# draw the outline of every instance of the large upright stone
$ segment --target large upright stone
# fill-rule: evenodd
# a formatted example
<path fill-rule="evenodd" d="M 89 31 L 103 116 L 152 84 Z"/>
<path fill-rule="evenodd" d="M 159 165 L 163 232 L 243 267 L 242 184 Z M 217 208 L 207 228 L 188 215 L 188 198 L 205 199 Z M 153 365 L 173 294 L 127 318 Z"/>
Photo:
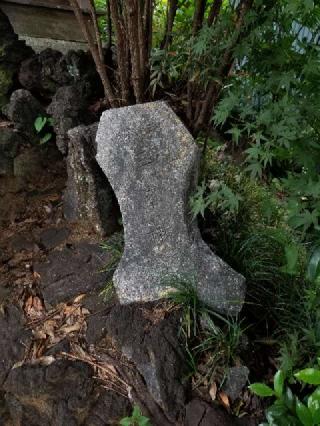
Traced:
<path fill-rule="evenodd" d="M 162 297 L 164 290 L 162 282 L 167 275 L 188 277 L 195 283 L 200 300 L 222 313 L 237 313 L 241 308 L 244 298 L 245 289 L 244 278 L 217 257 L 203 241 L 196 224 L 189 214 L 189 198 L 196 185 L 199 160 L 199 151 L 191 135 L 171 109 L 163 101 L 105 111 L 102 116 L 97 133 L 97 161 L 107 176 L 117 196 L 122 214 L 125 234 L 125 248 L 123 256 L 114 275 L 114 283 L 121 303 L 156 300 Z"/>

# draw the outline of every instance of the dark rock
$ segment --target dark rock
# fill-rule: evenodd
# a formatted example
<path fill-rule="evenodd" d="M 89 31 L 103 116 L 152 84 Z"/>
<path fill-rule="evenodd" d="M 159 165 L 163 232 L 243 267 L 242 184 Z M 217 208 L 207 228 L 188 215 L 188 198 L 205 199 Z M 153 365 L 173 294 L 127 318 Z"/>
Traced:
<path fill-rule="evenodd" d="M 48 48 L 22 62 L 19 73 L 19 80 L 22 86 L 28 90 L 35 92 L 38 91 L 41 95 L 48 93 L 53 95 L 59 86 L 68 84 L 70 81 L 70 76 L 66 75 L 62 76 L 57 74 L 56 71 L 57 64 L 62 57 L 63 56 L 61 52 Z"/>
<path fill-rule="evenodd" d="M 21 61 L 33 54 L 33 50 L 25 44 L 25 42 L 19 40 L 17 35 L 15 34 L 7 16 L 0 10 L 0 109 L 7 103 L 10 92 L 14 85 L 17 76 Z"/>
<path fill-rule="evenodd" d="M 87 95 L 83 86 L 81 84 L 77 85 L 64 86 L 58 89 L 54 96 L 50 105 L 48 106 L 47 111 L 53 118 L 53 125 L 56 135 L 56 144 L 61 153 L 66 154 L 68 149 L 68 136 L 67 134 L 68 130 L 81 124 L 89 124 L 91 118 L 88 109 L 89 104 Z"/>
<path fill-rule="evenodd" d="M 62 340 L 48 349 L 45 353 L 46 356 L 56 356 L 57 354 L 61 354 L 61 352 L 69 353 L 71 351 L 71 347 L 70 342 L 66 339 L 64 339 Z"/>
<path fill-rule="evenodd" d="M 161 309 L 158 312 L 154 304 L 134 304 L 130 305 L 116 305 L 111 311 L 106 322 L 106 334 L 112 341 L 115 346 L 135 367 L 142 377 L 149 394 L 156 406 L 160 408 L 168 418 L 165 424 L 171 424 L 175 422 L 184 405 L 185 399 L 185 389 L 182 383 L 185 365 L 185 360 L 179 345 L 178 337 L 180 314 L 177 312 L 166 315 Z M 161 424 L 161 420 L 151 408 L 152 415 L 156 417 L 156 424 Z"/>
<path fill-rule="evenodd" d="M 111 309 L 110 304 L 105 303 L 102 297 L 98 294 L 89 294 L 83 301 L 83 306 L 90 311 L 90 316 L 88 316 L 86 320 L 87 324 L 86 336 L 86 340 L 89 345 L 95 344 L 101 340 L 105 334 L 105 329 L 107 318 L 109 314 Z"/>
<path fill-rule="evenodd" d="M 23 89 L 19 89 L 12 93 L 9 104 L 3 109 L 4 114 L 11 120 L 14 124 L 15 129 L 23 133 L 27 136 L 30 141 L 38 141 L 39 137 L 36 132 L 34 125 L 35 120 L 39 116 L 46 116 L 46 113 L 44 109 L 38 101 L 29 91 Z"/>
<path fill-rule="evenodd" d="M 22 62 L 19 74 L 19 80 L 22 86 L 31 91 L 38 93 L 42 96 L 49 98 L 56 92 L 59 87 L 64 86 L 72 85 L 76 83 L 85 84 L 89 93 L 91 90 L 92 81 L 99 80 L 92 59 L 88 53 L 81 51 L 69 51 L 66 55 L 62 55 L 61 52 L 48 48 Z"/>
<path fill-rule="evenodd" d="M 80 126 L 73 129 L 68 132 L 69 138 L 67 165 L 68 175 L 67 188 L 64 194 L 64 207 L 65 217 L 70 221 L 84 220 L 92 224 L 93 229 L 101 235 L 109 234 L 115 231 L 117 227 L 117 217 L 119 217 L 119 212 L 117 203 L 111 187 L 105 175 L 100 168 L 95 158 L 96 152 L 95 138 L 97 129 L 97 123 L 90 126 Z"/>
<path fill-rule="evenodd" d="M 101 394 L 96 404 L 92 408 L 83 426 L 101 426 L 114 425 L 119 424 L 119 420 L 125 417 L 130 415 L 132 410 L 130 403 L 128 399 L 120 395 L 118 395 L 112 392 L 105 392 Z"/>
<path fill-rule="evenodd" d="M 50 253 L 48 257 L 48 261 L 44 263 L 36 263 L 33 269 L 41 275 L 41 282 L 42 292 L 45 302 L 54 305 L 63 301 L 67 301 L 76 296 L 82 293 L 94 292 L 103 288 L 108 278 L 108 274 L 101 271 L 107 263 L 110 255 L 101 249 L 98 245 L 83 242 L 74 246 L 68 247 L 62 250 L 55 250 Z"/>
<path fill-rule="evenodd" d="M 25 346 L 30 338 L 31 336 L 29 332 L 24 329 L 24 318 L 23 313 L 19 308 L 12 305 L 4 307 L 4 313 L 0 313 L 0 389 L 10 370 L 14 364 L 23 360 L 25 351 Z"/>
<path fill-rule="evenodd" d="M 28 148 L 19 154 L 14 160 L 14 176 L 23 178 L 28 181 L 37 180 L 43 171 L 44 170 L 42 162 L 42 156 L 40 151 L 36 148 Z"/>
<path fill-rule="evenodd" d="M 39 426 L 46 425 L 50 426 L 65 425 L 80 425 L 87 416 L 90 408 L 97 398 L 94 391 L 94 383 L 91 378 L 94 372 L 92 367 L 80 361 L 58 360 L 48 366 L 24 364 L 20 367 L 11 370 L 4 384 L 4 389 L 6 392 L 6 400 L 9 407 L 11 416 L 14 424 L 21 425 Z"/>
<path fill-rule="evenodd" d="M 23 144 L 24 140 L 22 136 L 16 131 L 10 128 L 3 128 L 0 132 L 0 176 L 12 176 L 14 167 L 13 166 L 13 160 L 17 154 L 19 146 Z"/>
<path fill-rule="evenodd" d="M 254 419 L 246 419 L 248 418 L 239 419 L 229 414 L 223 409 L 220 407 L 215 405 L 211 405 L 204 401 L 199 399 L 193 399 L 186 407 L 186 412 L 185 417 L 184 426 L 253 426 L 257 424 Z"/>
<path fill-rule="evenodd" d="M 58 246 L 64 242 L 68 237 L 71 231 L 66 228 L 49 228 L 51 229 L 46 229 L 40 233 L 40 242 L 44 248 L 48 249 L 52 249 Z"/>
<path fill-rule="evenodd" d="M 15 251 L 30 250 L 32 251 L 36 246 L 36 245 L 33 240 L 23 235 L 21 235 L 17 234 L 19 235 L 14 236 L 11 241 L 10 244 L 11 248 Z"/>
<path fill-rule="evenodd" d="M 229 397 L 233 403 L 240 395 L 242 390 L 245 386 L 248 380 L 249 374 L 249 369 L 245 366 L 238 367 L 231 367 L 228 372 L 226 380 L 223 386 L 224 391 Z"/>

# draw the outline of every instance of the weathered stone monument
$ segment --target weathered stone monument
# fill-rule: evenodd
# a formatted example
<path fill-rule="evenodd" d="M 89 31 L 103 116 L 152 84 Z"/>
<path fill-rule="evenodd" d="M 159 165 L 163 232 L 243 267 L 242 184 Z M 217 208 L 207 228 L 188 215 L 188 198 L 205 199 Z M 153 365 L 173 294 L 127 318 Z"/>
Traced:
<path fill-rule="evenodd" d="M 244 301 L 245 287 L 244 278 L 233 270 L 212 252 L 202 239 L 196 224 L 189 215 L 189 198 L 196 185 L 199 160 L 199 150 L 190 134 L 176 115 L 164 102 L 155 102 L 105 111 L 100 121 L 97 136 L 97 161 L 109 180 L 116 194 L 122 214 L 125 237 L 125 248 L 123 256 L 114 275 L 114 283 L 121 303 L 156 300 L 162 297 L 164 292 L 163 279 L 168 276 L 178 276 L 189 277 L 194 281 L 200 299 L 219 312 L 234 314 L 240 310 Z"/>

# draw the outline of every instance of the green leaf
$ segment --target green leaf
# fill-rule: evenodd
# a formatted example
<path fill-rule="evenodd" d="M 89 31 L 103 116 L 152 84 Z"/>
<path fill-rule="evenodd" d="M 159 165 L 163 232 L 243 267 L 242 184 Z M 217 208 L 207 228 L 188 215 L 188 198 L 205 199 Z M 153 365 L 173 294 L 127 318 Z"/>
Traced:
<path fill-rule="evenodd" d="M 284 373 L 280 370 L 275 374 L 274 379 L 274 389 L 276 396 L 281 397 L 283 393 L 285 376 Z"/>
<path fill-rule="evenodd" d="M 319 390 L 320 388 L 316 388 L 318 389 L 310 395 L 307 402 L 308 406 L 308 408 L 310 411 L 312 415 L 313 421 L 316 424 L 320 423 L 320 394 Z"/>
<path fill-rule="evenodd" d="M 290 245 L 285 246 L 285 250 L 286 264 L 281 269 L 283 272 L 291 275 L 295 275 L 297 272 L 297 267 L 299 255 L 299 251 L 296 245 L 292 244 Z"/>
<path fill-rule="evenodd" d="M 131 418 L 127 417 L 125 418 L 124 418 L 120 421 L 120 425 L 123 426 L 130 426 L 132 425 L 132 421 Z"/>
<path fill-rule="evenodd" d="M 313 422 L 312 415 L 310 411 L 304 404 L 299 401 L 297 401 L 296 408 L 296 412 L 299 419 L 304 426 L 313 426 Z"/>
<path fill-rule="evenodd" d="M 317 247 L 313 252 L 309 261 L 308 267 L 307 270 L 307 278 L 311 281 L 315 281 L 318 277 L 320 274 L 320 247 Z"/>
<path fill-rule="evenodd" d="M 46 133 L 40 140 L 40 145 L 47 143 L 52 137 L 52 134 L 50 133 Z"/>
<path fill-rule="evenodd" d="M 315 385 L 320 385 L 320 370 L 318 370 L 314 368 L 307 368 L 305 369 L 300 371 L 294 374 L 295 377 L 299 380 L 305 383 Z"/>
<path fill-rule="evenodd" d="M 275 393 L 274 392 L 270 387 L 264 384 L 260 383 L 254 383 L 250 385 L 249 388 L 253 393 L 261 397 L 265 397 L 274 396 Z"/>
<path fill-rule="evenodd" d="M 47 117 L 38 116 L 35 121 L 34 123 L 34 127 L 39 134 L 44 127 L 47 121 Z"/>
<path fill-rule="evenodd" d="M 292 411 L 294 410 L 295 402 L 295 397 L 292 392 L 290 388 L 288 387 L 286 387 L 285 392 L 283 396 L 284 403 L 285 403 L 288 408 Z"/>

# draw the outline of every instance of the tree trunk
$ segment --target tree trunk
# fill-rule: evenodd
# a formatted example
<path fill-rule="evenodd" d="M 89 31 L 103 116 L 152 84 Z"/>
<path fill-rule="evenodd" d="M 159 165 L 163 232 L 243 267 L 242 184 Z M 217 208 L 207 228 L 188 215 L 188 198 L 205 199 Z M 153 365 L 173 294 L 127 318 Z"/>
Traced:
<path fill-rule="evenodd" d="M 214 2 L 211 7 L 208 18 L 208 26 L 211 26 L 216 20 L 219 15 L 221 8 L 222 4 L 222 0 L 214 0 Z"/>
<path fill-rule="evenodd" d="M 130 63 L 128 41 L 126 31 L 126 27 L 124 19 L 124 16 L 120 13 L 118 0 L 109 0 L 111 16 L 112 20 L 116 38 L 117 52 L 117 57 L 118 71 L 120 83 L 121 95 L 121 105 L 128 105 L 130 102 Z"/>
<path fill-rule="evenodd" d="M 206 4 L 206 0 L 195 0 L 195 9 L 193 21 L 193 26 L 192 31 L 193 35 L 197 35 L 196 34 L 202 26 L 203 22 L 204 15 L 205 11 Z"/>
<path fill-rule="evenodd" d="M 166 28 L 163 40 L 161 41 L 160 48 L 163 49 L 167 50 L 172 41 L 173 36 L 172 32 L 175 18 L 178 6 L 178 0 L 169 0 L 168 7 L 166 24 Z"/>

